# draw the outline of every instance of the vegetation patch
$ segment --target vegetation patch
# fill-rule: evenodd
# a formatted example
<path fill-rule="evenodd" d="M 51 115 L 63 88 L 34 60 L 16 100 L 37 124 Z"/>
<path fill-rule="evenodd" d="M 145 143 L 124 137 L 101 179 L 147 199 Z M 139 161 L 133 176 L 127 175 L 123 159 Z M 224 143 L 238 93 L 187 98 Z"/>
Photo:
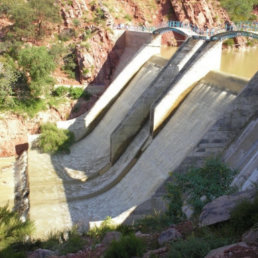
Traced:
<path fill-rule="evenodd" d="M 91 94 L 87 91 L 79 87 L 70 87 L 60 86 L 55 89 L 53 93 L 55 97 L 56 96 L 60 97 L 65 96 L 67 96 L 73 99 L 85 98 L 83 99 L 88 100 L 89 100 L 91 96 Z"/>
<path fill-rule="evenodd" d="M 258 225 L 258 190 L 255 197 L 255 198 L 253 202 L 249 200 L 244 200 L 237 205 L 232 211 L 231 213 L 230 224 L 235 233 L 242 233 L 246 231 L 252 227 L 256 225 Z"/>
<path fill-rule="evenodd" d="M 209 159 L 202 168 L 194 168 L 190 169 L 187 173 L 179 173 L 173 174 L 173 182 L 167 185 L 167 191 L 166 198 L 169 202 L 168 211 L 168 215 L 172 217 L 177 223 L 184 218 L 183 214 L 181 210 L 183 203 L 183 199 L 185 199 L 187 203 L 193 207 L 195 214 L 199 214 L 201 210 L 205 204 L 222 195 L 232 193 L 235 189 L 229 186 L 233 179 L 236 174 L 236 171 L 229 168 L 218 159 Z"/>
<path fill-rule="evenodd" d="M 40 129 L 41 133 L 38 144 L 40 148 L 43 152 L 51 153 L 64 152 L 68 153 L 70 152 L 69 148 L 75 140 L 74 134 L 68 130 L 58 129 L 55 124 L 50 123 L 46 123 L 46 124 L 41 125 Z"/>
<path fill-rule="evenodd" d="M 7 206 L 3 206 L 5 207 L 0 207 L 0 257 L 15 257 L 12 246 L 14 243 L 23 242 L 29 237 L 33 230 L 33 223 L 28 220 L 24 222 L 22 221 L 17 213 L 9 210 Z"/>
<path fill-rule="evenodd" d="M 136 256 L 141 258 L 144 252 L 145 248 L 144 241 L 138 238 L 133 234 L 129 234 L 131 235 L 124 236 L 118 241 L 113 241 L 106 252 L 104 257 L 107 258 L 130 258 Z"/>
<path fill-rule="evenodd" d="M 184 240 L 180 240 L 172 243 L 170 245 L 169 257 L 178 258 L 197 258 L 204 257 L 208 254 L 210 250 L 223 246 L 227 245 L 231 243 L 230 239 L 216 236 L 215 234 L 205 229 L 191 235 L 191 236 Z"/>
<path fill-rule="evenodd" d="M 230 17 L 234 22 L 241 21 L 255 20 L 256 18 L 256 16 L 252 14 L 253 8 L 258 2 L 257 0 L 249 0 L 245 1 L 239 0 L 220 0 L 222 7 L 224 7 L 227 11 L 229 13 Z"/>

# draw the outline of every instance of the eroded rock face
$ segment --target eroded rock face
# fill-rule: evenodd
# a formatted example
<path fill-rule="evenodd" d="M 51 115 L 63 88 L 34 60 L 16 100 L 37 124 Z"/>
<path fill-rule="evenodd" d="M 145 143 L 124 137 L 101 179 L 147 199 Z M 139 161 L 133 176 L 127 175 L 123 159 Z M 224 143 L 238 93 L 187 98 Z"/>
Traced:
<path fill-rule="evenodd" d="M 83 16 L 83 12 L 86 11 L 88 11 L 88 8 L 86 4 L 85 0 L 70 0 L 68 5 L 67 1 L 63 1 L 59 0 L 58 2 L 61 7 L 61 13 L 64 20 L 65 25 L 68 26 L 71 24 L 72 24 L 73 19 L 77 18 L 81 18 Z"/>
<path fill-rule="evenodd" d="M 199 225 L 202 226 L 206 226 L 216 224 L 216 223 L 226 221 L 230 219 L 230 213 L 237 204 L 243 200 L 247 199 L 248 200 L 253 200 L 255 196 L 256 191 L 254 190 L 248 190 L 250 191 L 245 191 L 236 193 L 232 195 L 225 195 L 220 197 L 205 205 L 199 218 Z"/>
<path fill-rule="evenodd" d="M 197 1 L 181 0 L 182 1 L 175 0 L 171 0 L 171 4 L 175 13 L 177 20 L 195 25 L 199 28 L 203 29 L 206 28 L 223 27 L 226 23 L 230 24 L 232 23 L 226 11 L 220 5 L 219 1 L 215 1 L 201 0 Z M 236 46 L 240 47 L 245 45 L 246 39 L 242 37 L 239 37 L 234 39 Z"/>
<path fill-rule="evenodd" d="M 28 147 L 27 144 L 28 142 L 27 131 L 26 127 L 22 121 L 14 117 L 11 117 L 13 118 L 5 119 L 5 118 L 0 120 L 0 157 L 7 157 L 21 154 L 24 149 L 25 151 Z"/>
<path fill-rule="evenodd" d="M 197 26 L 200 28 L 204 28 L 204 26 L 211 27 L 215 26 L 219 24 L 220 20 L 225 21 L 230 21 L 229 17 L 223 8 L 221 8 L 218 1 L 213 1 L 213 5 L 210 1 L 204 0 L 197 1 L 181 0 L 182 1 L 175 0 L 171 0 L 171 3 L 175 13 L 177 19 L 182 22 L 188 22 Z"/>

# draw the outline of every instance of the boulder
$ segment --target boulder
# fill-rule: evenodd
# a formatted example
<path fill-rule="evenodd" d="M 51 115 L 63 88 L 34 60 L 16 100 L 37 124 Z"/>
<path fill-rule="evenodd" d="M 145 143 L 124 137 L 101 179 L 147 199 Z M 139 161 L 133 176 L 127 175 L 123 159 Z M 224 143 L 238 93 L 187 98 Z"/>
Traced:
<path fill-rule="evenodd" d="M 172 227 L 162 232 L 159 237 L 158 240 L 159 245 L 162 245 L 170 241 L 174 241 L 182 238 L 182 235 L 176 228 Z"/>
<path fill-rule="evenodd" d="M 253 258 L 258 257 L 258 248 L 255 246 L 250 246 L 243 242 L 239 242 L 241 243 L 238 243 L 222 247 L 215 249 L 209 252 L 205 257 L 206 258 L 238 258 L 243 257 Z"/>
<path fill-rule="evenodd" d="M 193 227 L 193 223 L 190 221 L 186 221 L 182 222 L 178 224 L 175 225 L 175 227 L 184 237 L 189 235 L 193 232 L 194 228 Z"/>
<path fill-rule="evenodd" d="M 27 257 L 30 258 L 45 258 L 50 257 L 55 255 L 55 252 L 51 251 L 52 250 L 42 249 L 38 249 L 36 250 Z"/>
<path fill-rule="evenodd" d="M 256 228 L 252 228 L 254 229 L 251 229 L 242 235 L 242 241 L 248 243 L 246 244 L 254 245 L 258 246 L 258 229 Z"/>
<path fill-rule="evenodd" d="M 238 204 L 244 199 L 253 200 L 255 196 L 256 191 L 254 190 L 249 190 L 247 191 L 240 192 L 230 195 L 225 195 L 220 197 L 205 205 L 200 215 L 199 220 L 199 225 L 202 226 L 206 226 L 216 224 L 216 223 L 226 221 L 230 219 L 230 214 L 233 209 Z"/>
<path fill-rule="evenodd" d="M 144 254 L 143 257 L 144 258 L 156 257 L 156 256 L 167 252 L 168 251 L 167 247 L 163 247 L 155 250 L 151 250 Z"/>
<path fill-rule="evenodd" d="M 112 242 L 115 241 L 119 241 L 121 239 L 122 235 L 120 232 L 116 231 L 110 231 L 112 232 L 107 232 L 104 237 L 102 241 L 103 246 L 104 245 L 108 245 Z"/>

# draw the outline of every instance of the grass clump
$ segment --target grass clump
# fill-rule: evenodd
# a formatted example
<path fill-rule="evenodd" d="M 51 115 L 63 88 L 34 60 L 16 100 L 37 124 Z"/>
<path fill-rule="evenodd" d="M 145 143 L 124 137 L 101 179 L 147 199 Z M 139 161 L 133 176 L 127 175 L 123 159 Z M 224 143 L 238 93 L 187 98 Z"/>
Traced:
<path fill-rule="evenodd" d="M 143 241 L 132 234 L 126 236 L 124 236 L 118 241 L 113 241 L 107 250 L 104 257 L 107 258 L 126 258 L 135 257 L 133 256 L 141 257 L 142 256 L 145 249 L 145 246 Z"/>
<path fill-rule="evenodd" d="M 137 221 L 136 226 L 135 224 L 136 229 L 144 233 L 151 232 L 158 232 L 162 230 L 166 227 L 170 225 L 174 221 L 166 214 L 162 213 L 158 213 L 153 215 L 148 215 L 141 219 Z"/>
<path fill-rule="evenodd" d="M 230 244 L 232 242 L 227 238 L 219 237 L 207 230 L 203 230 L 198 234 L 194 234 L 190 236 L 186 239 L 171 243 L 170 246 L 169 257 L 178 258 L 196 258 L 205 257 L 205 255 L 207 255 L 210 250 L 226 245 Z"/>
<path fill-rule="evenodd" d="M 45 249 L 48 249 L 53 250 L 60 255 L 63 255 L 69 253 L 74 253 L 82 249 L 85 243 L 85 242 L 84 238 L 80 235 L 76 227 L 74 227 L 71 231 L 67 232 L 66 232 L 51 234 L 46 241 L 41 243 L 41 247 Z"/>
<path fill-rule="evenodd" d="M 230 223 L 233 230 L 234 228 L 235 233 L 242 233 L 246 231 L 258 223 L 258 191 L 253 202 L 249 200 L 244 200 L 241 202 L 232 210 L 231 214 Z"/>
<path fill-rule="evenodd" d="M 74 134 L 68 130 L 58 129 L 55 124 L 50 123 L 46 123 L 46 124 L 41 125 L 40 130 L 41 130 L 41 134 L 39 140 L 39 145 L 40 149 L 44 152 L 52 153 L 63 152 L 68 152 L 69 154 L 69 148 L 74 141 L 75 140 L 74 135 Z"/>
<path fill-rule="evenodd" d="M 67 96 L 71 98 L 72 99 L 76 99 L 83 98 L 87 100 L 89 100 L 91 96 L 91 94 L 83 89 L 78 87 L 70 87 L 60 86 L 55 89 L 53 93 L 54 96 L 62 97 Z"/>
<path fill-rule="evenodd" d="M 101 224 L 99 227 L 96 226 L 88 231 L 87 235 L 96 241 L 101 241 L 106 233 L 110 231 L 113 231 L 117 229 L 117 225 L 115 225 L 111 218 L 111 217 L 108 216 Z"/>

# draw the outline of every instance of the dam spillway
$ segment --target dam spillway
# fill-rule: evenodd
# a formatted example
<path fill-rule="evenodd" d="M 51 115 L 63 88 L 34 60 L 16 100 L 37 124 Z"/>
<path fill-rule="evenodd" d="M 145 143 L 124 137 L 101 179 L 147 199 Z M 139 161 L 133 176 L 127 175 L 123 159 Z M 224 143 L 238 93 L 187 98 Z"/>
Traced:
<path fill-rule="evenodd" d="M 30 218 L 35 221 L 36 228 L 35 237 L 43 237 L 52 231 L 62 231 L 70 228 L 75 224 L 84 229 L 88 228 L 89 223 L 94 224 L 110 216 L 118 222 L 123 222 L 135 208 L 150 198 L 168 177 L 169 173 L 177 168 L 191 150 L 195 147 L 202 137 L 218 118 L 224 113 L 247 83 L 247 81 L 212 72 L 205 76 L 210 67 L 198 74 L 198 78 L 204 76 L 201 80 L 197 79 L 191 82 L 191 77 L 184 81 L 189 89 L 183 98 L 179 95 L 174 95 L 172 99 L 179 99 L 175 110 L 159 123 L 163 124 L 159 130 L 154 136 L 151 131 L 153 121 L 149 118 L 151 109 L 157 98 L 167 97 L 167 90 L 177 88 L 182 77 L 188 75 L 186 67 L 194 74 L 193 65 L 203 65 L 206 57 L 202 55 L 202 50 L 207 52 L 211 49 L 201 41 L 188 40 L 178 51 L 168 64 L 162 59 L 155 56 L 148 60 L 131 79 L 125 88 L 108 108 L 106 113 L 90 133 L 72 146 L 70 155 L 61 154 L 55 155 L 43 154 L 34 149 L 29 150 L 28 161 L 28 174 L 30 186 Z M 114 163 L 110 161 L 111 134 L 123 123 L 127 124 L 133 109 L 137 118 L 141 117 L 141 111 L 137 112 L 144 102 L 143 96 L 152 96 L 146 103 L 147 110 L 144 118 L 126 146 Z M 163 90 L 159 91 L 156 83 L 161 83 L 161 75 L 169 75 L 169 65 L 176 67 L 175 72 L 164 85 Z M 202 57 L 202 61 L 198 63 L 198 56 Z M 183 68 L 183 75 L 179 72 Z M 173 95 L 179 91 L 174 90 Z M 216 45 L 212 43 L 211 48 Z"/>

